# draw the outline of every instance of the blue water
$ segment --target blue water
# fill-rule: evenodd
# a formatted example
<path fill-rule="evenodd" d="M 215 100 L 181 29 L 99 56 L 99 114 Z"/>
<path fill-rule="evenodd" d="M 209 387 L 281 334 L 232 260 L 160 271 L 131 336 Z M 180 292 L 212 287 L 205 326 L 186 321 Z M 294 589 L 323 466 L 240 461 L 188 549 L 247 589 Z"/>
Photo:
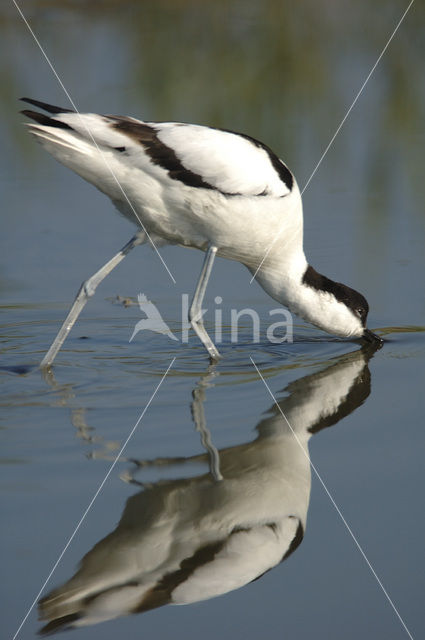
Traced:
<path fill-rule="evenodd" d="M 204 257 L 199 252 L 167 247 L 160 251 L 176 280 L 175 286 L 152 250 L 137 247 L 97 290 L 59 354 L 49 375 L 36 368 L 59 328 L 80 283 L 125 244 L 134 230 L 100 193 L 49 158 L 22 129 L 16 98 L 23 95 L 69 106 L 54 77 L 13 5 L 4 11 L 1 35 L 9 56 L 3 56 L 2 195 L 0 266 L 2 537 L 2 637 L 12 638 L 35 600 L 71 579 L 84 555 L 116 529 L 127 505 L 134 505 L 134 530 L 142 555 L 150 531 L 147 505 L 156 504 L 157 522 L 187 518 L 190 523 L 186 558 L 196 553 L 196 535 L 213 531 L 224 515 L 237 528 L 253 529 L 258 512 L 272 499 L 276 481 L 283 481 L 282 500 L 273 502 L 276 519 L 288 501 L 291 516 L 305 500 L 308 512 L 303 541 L 286 560 L 257 580 L 221 596 L 185 606 L 165 606 L 72 630 L 75 640 L 140 636 L 164 638 L 250 638 L 282 636 L 297 638 L 408 638 L 400 617 L 414 638 L 422 637 L 423 523 L 421 472 L 423 444 L 424 318 L 424 187 L 420 175 L 424 97 L 420 90 L 419 18 L 423 10 L 415 4 L 304 194 L 306 251 L 314 267 L 364 292 L 371 306 L 369 325 L 387 340 L 377 353 L 362 352 L 360 344 L 333 339 L 295 318 L 294 343 L 270 344 L 266 338 L 270 310 L 277 308 L 240 265 L 217 259 L 207 294 L 207 327 L 214 333 L 214 312 L 220 307 L 223 319 L 223 359 L 211 370 L 204 350 L 192 333 L 188 345 L 153 332 L 141 332 L 129 343 L 135 325 L 142 317 L 136 297 L 141 292 L 154 302 L 176 337 L 182 336 L 181 294 L 191 294 Z M 382 9 L 363 2 L 351 8 L 312 2 L 285 12 L 280 2 L 251 2 L 242 3 L 160 3 L 152 8 L 133 3 L 22 8 L 78 107 L 85 110 L 197 122 L 242 130 L 269 143 L 289 165 L 303 187 L 405 8 L 399 1 Z M 275 442 L 289 414 L 296 433 L 309 435 L 309 427 L 322 427 L 307 443 L 313 469 L 276 443 L 276 455 L 287 456 L 277 473 L 271 473 L 269 456 L 257 454 L 257 444 Z M 161 501 L 178 487 L 204 487 L 227 494 L 227 500 L 208 500 L 200 488 L 199 509 L 182 489 L 184 507 L 167 511 Z M 250 306 L 261 318 L 260 342 L 252 344 L 250 319 L 242 320 L 237 344 L 230 341 L 230 313 Z M 201 410 L 213 445 L 224 465 L 222 481 L 214 482 L 197 427 Z M 32 639 L 47 620 L 38 621 L 35 604 L 17 636 Z M 181 540 L 182 528 L 175 523 L 172 534 L 158 536 L 156 550 Z M 246 554 L 245 563 L 260 562 L 265 548 Z M 83 520 L 52 575 L 48 576 L 83 516 Z M 109 554 L 120 553 L 122 527 Z M 134 304 L 124 307 L 115 296 L 130 297 Z M 108 553 L 94 573 L 108 570 Z M 85 516 L 86 511 L 108 473 L 108 478 Z M 121 458 L 110 468 L 131 433 Z M 239 462 L 248 450 L 249 466 Z M 177 566 L 164 564 L 166 576 Z"/>

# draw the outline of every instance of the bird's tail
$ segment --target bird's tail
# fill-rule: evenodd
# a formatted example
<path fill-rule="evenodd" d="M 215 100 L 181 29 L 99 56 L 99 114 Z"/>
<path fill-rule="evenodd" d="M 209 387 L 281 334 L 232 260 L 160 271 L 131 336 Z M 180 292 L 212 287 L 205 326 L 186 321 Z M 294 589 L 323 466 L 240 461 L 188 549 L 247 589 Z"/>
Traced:
<path fill-rule="evenodd" d="M 122 166 L 117 160 L 121 160 L 121 153 L 129 138 L 115 128 L 113 118 L 92 113 L 86 113 L 82 114 L 27 98 L 22 99 L 27 102 L 48 112 L 48 115 L 32 110 L 25 109 L 21 112 L 35 122 L 28 124 L 29 131 L 54 158 L 108 195 L 114 201 L 122 199 L 122 190 L 120 186 Z"/>
<path fill-rule="evenodd" d="M 43 109 L 54 116 L 52 117 L 33 110 L 26 109 L 20 112 L 35 121 L 36 124 L 30 123 L 27 125 L 30 133 L 34 135 L 37 139 L 53 156 L 62 161 L 61 154 L 66 154 L 66 150 L 85 154 L 92 153 L 92 149 L 93 145 L 89 144 L 66 120 L 66 114 L 73 114 L 74 119 L 78 115 L 68 109 L 61 108 L 38 101 L 27 98 L 22 98 L 22 100 Z"/>

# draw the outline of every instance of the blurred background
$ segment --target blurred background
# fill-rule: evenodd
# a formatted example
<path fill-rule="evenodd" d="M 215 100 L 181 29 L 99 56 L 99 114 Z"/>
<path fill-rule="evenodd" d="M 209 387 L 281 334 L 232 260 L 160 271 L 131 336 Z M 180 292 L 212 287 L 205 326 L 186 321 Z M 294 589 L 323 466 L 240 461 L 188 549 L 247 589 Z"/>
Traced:
<path fill-rule="evenodd" d="M 8 471 L 3 489 L 5 569 L 4 591 L 9 635 L 14 632 L 110 463 L 106 454 L 96 455 L 99 440 L 110 450 L 127 435 L 173 356 L 178 358 L 166 389 L 147 415 L 147 431 L 132 443 L 135 458 L 199 453 L 199 441 L 192 433 L 189 406 L 192 391 L 206 366 L 204 353 L 194 337 L 187 348 L 160 335 L 143 332 L 129 345 L 128 340 L 140 315 L 139 308 L 110 304 L 116 295 L 135 297 L 141 292 L 154 302 L 175 334 L 181 330 L 180 293 L 191 293 L 202 263 L 202 253 L 166 246 L 160 251 L 176 280 L 176 286 L 149 247 L 134 250 L 100 287 L 58 357 L 54 380 L 44 381 L 38 371 L 18 378 L 12 368 L 37 364 L 51 342 L 80 283 L 123 246 L 135 231 L 102 194 L 50 158 L 25 131 L 19 98 L 25 96 L 70 108 L 66 95 L 13 2 L 6 0 L 0 7 L 0 167 L 1 195 L 0 272 L 2 433 L 2 470 Z M 419 516 L 425 358 L 423 345 L 425 238 L 423 159 L 425 110 L 424 57 L 424 4 L 415 1 L 303 195 L 306 255 L 316 269 L 363 292 L 371 306 L 369 326 L 390 338 L 371 363 L 374 394 L 352 417 L 313 440 L 314 463 L 324 474 L 406 620 L 420 636 L 423 583 L 416 566 L 422 550 L 423 522 Z M 290 166 L 302 190 L 408 5 L 405 0 L 305 0 L 301 3 L 274 0 L 92 0 L 17 0 L 21 10 L 79 111 L 129 115 L 142 119 L 192 122 L 244 132 L 266 143 Z M 300 638 L 405 638 L 406 634 L 362 560 L 315 478 L 306 540 L 282 568 L 231 596 L 192 607 L 166 609 L 74 633 L 76 639 L 150 633 L 157 637 L 256 638 L 262 633 Z M 226 347 L 218 378 L 207 394 L 206 409 L 217 447 L 246 441 L 270 400 L 248 361 L 250 353 L 266 371 L 275 394 L 301 374 L 309 374 L 354 347 L 322 336 L 317 329 L 297 323 L 294 349 L 248 344 L 249 325 L 238 347 Z M 217 259 L 207 293 L 207 320 L 213 320 L 215 296 L 221 295 L 224 323 L 232 308 L 255 308 L 266 322 L 269 309 L 276 307 L 240 264 Z M 117 474 L 49 586 L 67 580 L 88 548 L 114 527 L 129 491 Z M 33 638 L 38 626 L 34 610 L 19 637 Z"/>
<path fill-rule="evenodd" d="M 22 9 L 38 39 L 79 110 L 130 115 L 148 120 L 180 120 L 243 131 L 269 144 L 291 168 L 302 189 L 407 6 L 405 2 L 306 1 L 296 7 L 286 2 L 267 0 L 193 2 L 186 0 L 65 2 L 31 1 L 22 3 Z M 406 276 L 407 263 L 422 261 L 424 229 L 422 162 L 424 106 L 423 57 L 423 6 L 415 2 L 304 195 L 307 256 L 318 270 L 360 289 L 372 300 L 372 317 L 379 310 L 381 324 L 415 323 L 413 316 L 424 312 L 424 296 L 415 294 L 416 280 Z M 0 262 L 3 286 L 8 286 L 7 277 L 17 278 L 28 294 L 37 288 L 39 262 L 45 279 L 44 299 L 54 299 L 56 279 L 66 286 L 67 252 L 78 246 L 82 273 L 91 273 L 85 255 L 96 249 L 94 267 L 125 241 L 133 229 L 111 214 L 112 207 L 90 187 L 45 156 L 23 128 L 17 98 L 24 95 L 70 108 L 67 98 L 12 2 L 4 4 L 0 14 L 3 48 L 0 90 L 2 121 L 3 229 Z M 165 249 L 164 255 L 182 290 L 191 291 L 194 269 L 198 269 L 201 257 L 189 251 L 187 256 L 174 249 Z M 236 284 L 228 295 L 253 295 L 242 266 L 226 265 Z M 12 250 L 32 253 L 31 273 L 21 272 L 9 254 Z M 173 284 L 158 261 L 154 290 Z M 40 252 L 34 245 L 42 233 L 51 236 Z M 88 238 L 82 238 L 81 228 L 86 229 Z"/>

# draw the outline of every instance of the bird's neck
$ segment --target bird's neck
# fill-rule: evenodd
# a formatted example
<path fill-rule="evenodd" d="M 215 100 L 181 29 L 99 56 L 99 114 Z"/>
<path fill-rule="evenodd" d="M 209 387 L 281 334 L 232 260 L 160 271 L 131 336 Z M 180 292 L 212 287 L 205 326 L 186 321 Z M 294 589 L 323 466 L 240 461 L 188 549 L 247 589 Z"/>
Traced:
<path fill-rule="evenodd" d="M 284 265 L 264 265 L 256 275 L 256 279 L 269 295 L 282 304 L 289 308 L 289 310 L 315 326 L 329 333 L 345 338 L 362 336 L 364 332 L 364 321 L 359 313 L 363 308 L 367 316 L 367 301 L 358 292 L 343 284 L 332 280 L 316 272 L 307 262 L 303 254 L 302 259 L 298 257 Z"/>
<path fill-rule="evenodd" d="M 316 272 L 308 263 L 303 252 L 284 264 L 270 263 L 264 264 L 255 276 L 255 278 L 264 290 L 274 299 L 285 306 L 292 312 L 305 320 L 326 331 L 340 335 L 345 335 L 344 319 L 339 320 L 340 306 L 335 298 L 331 295 L 332 289 L 337 283 Z"/>
<path fill-rule="evenodd" d="M 255 279 L 266 292 L 269 295 L 275 300 L 291 309 L 292 305 L 299 302 L 300 293 L 305 287 L 303 280 L 305 274 L 309 266 L 305 256 L 303 252 L 298 252 L 294 255 L 285 255 L 276 260 L 275 256 L 273 259 L 267 258 L 261 265 L 257 271 L 252 268 L 249 269 L 254 275 Z"/>

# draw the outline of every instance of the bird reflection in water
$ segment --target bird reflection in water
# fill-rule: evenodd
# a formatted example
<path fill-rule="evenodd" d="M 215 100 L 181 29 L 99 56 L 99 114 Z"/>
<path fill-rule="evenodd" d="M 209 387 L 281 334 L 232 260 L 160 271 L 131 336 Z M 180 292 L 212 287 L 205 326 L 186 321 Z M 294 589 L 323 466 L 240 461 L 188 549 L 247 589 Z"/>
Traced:
<path fill-rule="evenodd" d="M 193 393 L 192 414 L 208 453 L 194 457 L 137 462 L 137 468 L 152 465 L 210 461 L 210 472 L 200 476 L 161 481 L 145 486 L 128 500 L 117 528 L 99 542 L 83 557 L 80 568 L 72 578 L 42 599 L 39 604 L 40 619 L 48 621 L 39 633 L 44 634 L 93 624 L 132 613 L 139 613 L 168 604 L 188 604 L 208 599 L 241 587 L 254 580 L 287 558 L 303 541 L 310 495 L 311 477 L 308 442 L 312 434 L 335 424 L 362 404 L 370 393 L 370 377 L 368 361 L 375 351 L 362 349 L 327 362 L 325 369 L 292 382 L 284 389 L 284 397 L 270 407 L 266 415 L 256 426 L 258 435 L 254 441 L 216 451 L 210 440 L 203 412 L 203 396 L 215 374 L 213 369 L 206 373 Z"/>

